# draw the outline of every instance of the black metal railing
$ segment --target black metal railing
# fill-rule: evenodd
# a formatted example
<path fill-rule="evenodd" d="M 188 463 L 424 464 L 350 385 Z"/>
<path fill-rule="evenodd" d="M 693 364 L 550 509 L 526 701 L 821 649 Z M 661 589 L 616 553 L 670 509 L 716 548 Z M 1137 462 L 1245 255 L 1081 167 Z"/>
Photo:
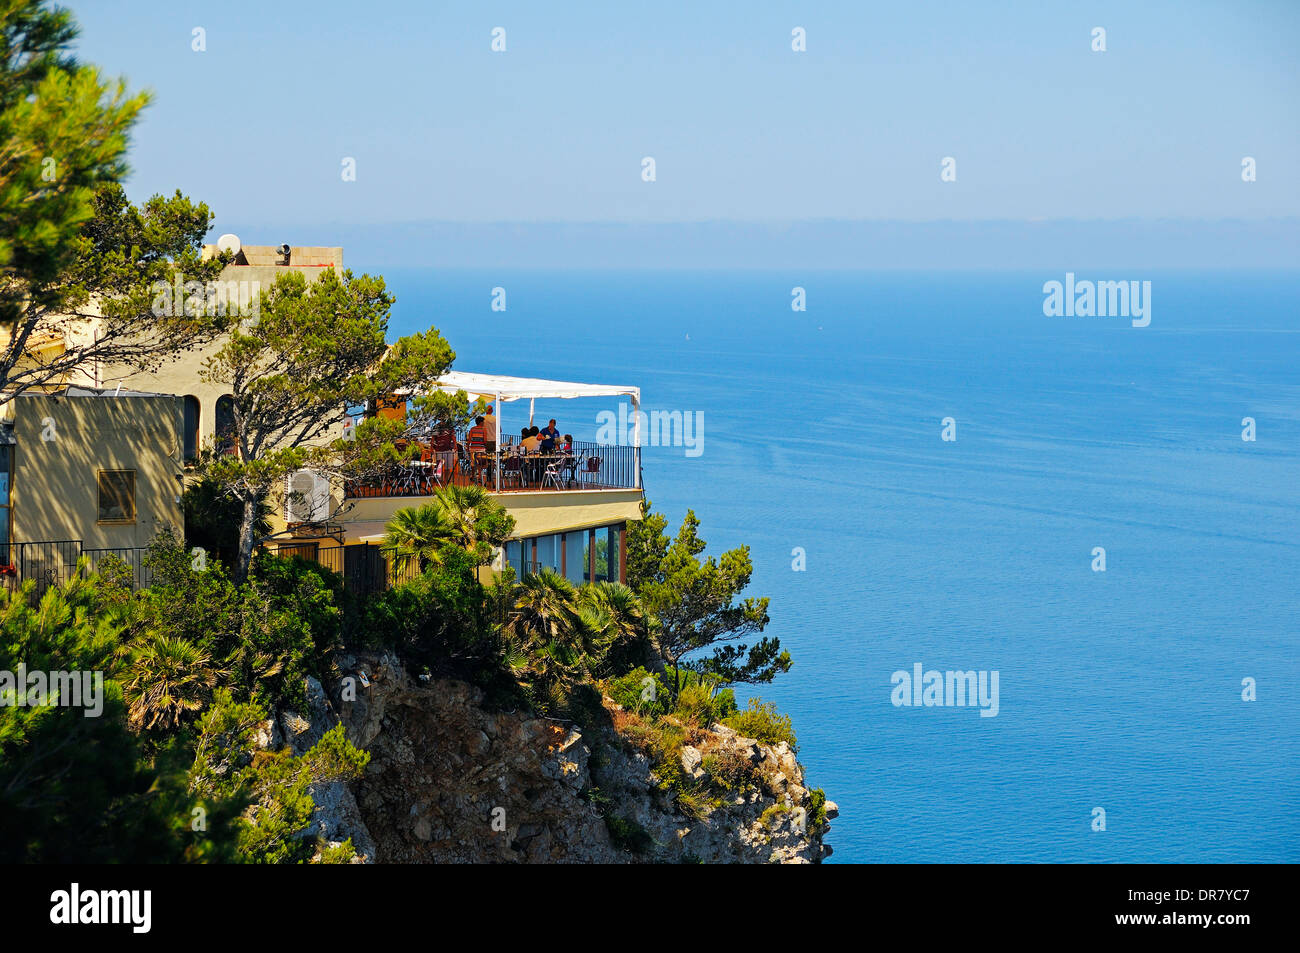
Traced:
<path fill-rule="evenodd" d="M 0 586 L 12 594 L 30 580 L 32 584 L 30 598 L 35 605 L 51 586 L 64 585 L 75 576 L 80 558 L 85 557 L 91 572 L 103 570 L 112 556 L 120 559 L 131 571 L 133 588 L 139 589 L 151 587 L 154 577 L 145 562 L 149 547 L 86 548 L 77 540 L 11 543 L 8 548 L 9 563 L 0 565 Z M 284 540 L 271 542 L 266 548 L 272 554 L 286 558 L 297 556 L 313 561 L 339 574 L 347 591 L 362 596 L 377 593 L 419 578 L 423 569 L 418 558 L 402 562 L 393 558 L 375 543 L 343 544 L 333 540 Z"/>
<path fill-rule="evenodd" d="M 427 497 L 444 485 L 479 485 L 494 491 L 499 487 L 502 492 L 633 489 L 638 486 L 640 456 L 635 446 L 609 446 L 588 442 L 575 442 L 569 452 L 517 454 L 511 444 L 504 445 L 496 453 L 473 455 L 462 453 L 432 454 L 429 458 L 391 467 L 381 473 L 345 482 L 346 498 Z"/>
<path fill-rule="evenodd" d="M 402 563 L 384 552 L 381 546 L 370 543 L 342 544 L 336 542 L 298 541 L 282 541 L 269 551 L 282 557 L 298 556 L 318 563 L 342 576 L 345 589 L 354 594 L 366 595 L 382 591 L 418 578 L 422 570 L 417 558 Z"/>
<path fill-rule="evenodd" d="M 97 572 L 103 568 L 109 557 L 116 557 L 132 569 L 134 588 L 148 588 L 152 583 L 152 572 L 145 562 L 145 557 L 148 551 L 147 547 L 134 547 L 120 548 L 82 549 L 82 555 L 88 559 L 91 570 Z"/>

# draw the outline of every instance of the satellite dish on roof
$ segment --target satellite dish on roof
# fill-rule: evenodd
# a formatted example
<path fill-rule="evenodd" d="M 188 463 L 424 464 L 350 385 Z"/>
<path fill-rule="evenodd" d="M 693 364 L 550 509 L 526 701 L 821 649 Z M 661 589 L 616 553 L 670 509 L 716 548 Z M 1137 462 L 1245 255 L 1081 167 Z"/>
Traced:
<path fill-rule="evenodd" d="M 239 239 L 234 233 L 227 233 L 220 236 L 217 241 L 217 248 L 219 252 L 229 252 L 233 254 L 238 254 L 241 249 L 241 244 Z"/>

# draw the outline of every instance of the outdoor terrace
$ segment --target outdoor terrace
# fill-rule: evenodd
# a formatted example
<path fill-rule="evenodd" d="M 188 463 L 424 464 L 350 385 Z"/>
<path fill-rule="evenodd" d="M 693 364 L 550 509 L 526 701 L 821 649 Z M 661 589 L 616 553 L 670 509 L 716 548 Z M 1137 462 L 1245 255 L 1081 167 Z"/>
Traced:
<path fill-rule="evenodd" d="M 492 452 L 470 453 L 462 439 L 457 439 L 455 451 L 436 451 L 431 443 L 419 443 L 419 456 L 408 463 L 394 466 L 383 473 L 364 479 L 346 481 L 344 496 L 348 499 L 426 496 L 447 485 L 480 485 L 494 492 L 508 493 L 548 491 L 636 489 L 640 487 L 638 448 L 603 446 L 587 442 L 574 442 L 571 452 L 517 454 L 515 444 L 508 444 Z"/>
<path fill-rule="evenodd" d="M 409 462 L 391 467 L 386 472 L 347 482 L 343 491 L 348 499 L 426 496 L 447 485 L 478 485 L 502 493 L 641 489 L 639 413 L 640 388 L 452 372 L 432 386 L 447 393 L 465 392 L 471 400 L 486 399 L 496 408 L 500 444 L 489 443 L 485 449 L 476 448 L 467 429 L 454 433 L 410 435 L 418 450 Z M 532 425 L 536 400 L 585 398 L 589 397 L 629 397 L 636 429 L 630 445 L 607 445 L 575 440 L 569 450 L 523 452 L 511 430 L 525 420 L 522 413 L 506 413 L 507 405 L 528 400 L 527 422 Z M 395 413 L 406 413 L 402 402 Z M 403 401 L 411 395 L 398 394 Z"/>

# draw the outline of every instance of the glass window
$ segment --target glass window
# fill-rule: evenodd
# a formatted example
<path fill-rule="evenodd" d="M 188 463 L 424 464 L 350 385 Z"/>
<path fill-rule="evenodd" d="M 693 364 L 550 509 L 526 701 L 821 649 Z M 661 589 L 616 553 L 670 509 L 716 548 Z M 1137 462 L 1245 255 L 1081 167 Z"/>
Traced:
<path fill-rule="evenodd" d="M 599 528 L 594 531 L 595 545 L 595 574 L 594 581 L 599 582 L 609 580 L 608 568 L 609 560 L 609 540 L 606 528 Z"/>
<path fill-rule="evenodd" d="M 566 534 L 564 541 L 566 568 L 566 578 L 578 586 L 586 582 L 587 576 L 587 566 L 586 561 L 587 551 L 586 542 L 588 534 L 585 530 Z"/>
<path fill-rule="evenodd" d="M 13 448 L 8 445 L 0 445 L 0 506 L 8 506 L 10 502 L 9 498 L 12 472 L 12 456 Z"/>
<path fill-rule="evenodd" d="M 136 518 L 135 501 L 135 487 L 136 470 L 112 470 L 98 472 L 98 521 L 105 523 L 134 523 Z"/>
<path fill-rule="evenodd" d="M 559 574 L 560 568 L 560 537 L 556 535 L 549 535 L 537 538 L 537 561 L 539 568 L 548 569 Z"/>
<path fill-rule="evenodd" d="M 216 403 L 214 420 L 216 445 L 217 452 L 229 454 L 237 452 L 237 444 L 235 436 L 234 403 L 234 395 L 223 395 Z"/>
<path fill-rule="evenodd" d="M 603 535 L 605 539 L 605 547 L 606 563 L 603 569 L 606 580 L 619 582 L 619 540 L 620 534 L 619 527 L 613 526 L 598 531 L 598 535 Z"/>
<path fill-rule="evenodd" d="M 200 403 L 197 397 L 188 394 L 184 398 L 183 441 L 183 459 L 188 462 L 197 458 L 199 442 Z"/>
<path fill-rule="evenodd" d="M 505 559 L 506 565 L 514 569 L 517 580 L 522 577 L 523 571 L 521 557 L 521 540 L 510 540 L 506 542 L 505 551 Z"/>
<path fill-rule="evenodd" d="M 0 565 L 9 565 L 12 559 L 10 549 L 12 520 L 11 515 L 11 490 L 13 469 L 14 449 L 11 445 L 0 445 Z"/>

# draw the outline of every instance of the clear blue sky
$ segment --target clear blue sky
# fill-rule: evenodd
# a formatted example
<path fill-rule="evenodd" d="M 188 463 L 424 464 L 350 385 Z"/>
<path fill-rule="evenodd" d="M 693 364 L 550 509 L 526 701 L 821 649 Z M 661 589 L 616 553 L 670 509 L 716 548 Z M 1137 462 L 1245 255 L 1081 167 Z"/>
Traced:
<path fill-rule="evenodd" d="M 132 197 L 178 188 L 211 204 L 222 223 L 291 227 L 323 222 L 671 222 L 713 220 L 776 222 L 827 219 L 1257 218 L 1300 215 L 1300 3 L 1241 0 L 1153 2 L 873 2 L 437 3 L 430 0 L 82 0 L 69 4 L 83 26 L 80 55 L 156 96 L 133 141 Z M 1258 160 L 1258 182 L 1243 184 L 1239 165 L 1246 154 Z M 957 183 L 939 182 L 943 156 L 957 158 Z M 1091 52 L 1090 31 L 1106 28 L 1108 52 Z M 807 29 L 807 53 L 789 49 L 794 26 Z M 640 160 L 656 158 L 658 182 L 641 181 Z M 507 30 L 507 52 L 490 51 L 491 29 Z M 357 182 L 340 181 L 344 156 L 357 160 Z M 190 50 L 194 27 L 206 30 L 206 53 Z"/>

